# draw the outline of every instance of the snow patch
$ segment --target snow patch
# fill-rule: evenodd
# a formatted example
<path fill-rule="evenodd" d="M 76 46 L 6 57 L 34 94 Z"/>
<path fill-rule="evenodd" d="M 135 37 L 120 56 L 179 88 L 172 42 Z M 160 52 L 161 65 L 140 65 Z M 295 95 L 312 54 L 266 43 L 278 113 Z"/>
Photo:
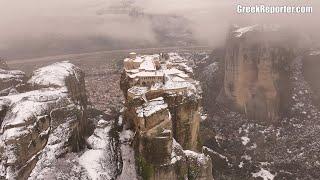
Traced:
<path fill-rule="evenodd" d="M 106 155 L 104 154 L 107 153 L 103 150 L 88 150 L 79 158 L 79 162 L 87 171 L 89 175 L 93 180 L 106 179 L 111 179 L 111 177 L 106 173 L 104 171 L 101 166 L 103 162 L 104 164 L 104 160 L 103 160 Z"/>
<path fill-rule="evenodd" d="M 242 137 L 241 138 L 242 144 L 245 146 L 246 145 L 250 142 L 250 138 L 249 138 L 245 136 L 244 136 Z"/>
<path fill-rule="evenodd" d="M 273 180 L 275 176 L 276 175 L 274 175 L 267 170 L 263 168 L 261 168 L 259 172 L 253 173 L 252 172 L 252 177 L 256 177 L 254 178 L 260 177 L 264 179 L 262 180 Z"/>
<path fill-rule="evenodd" d="M 197 159 L 197 163 L 198 162 L 202 164 L 205 164 L 207 162 L 208 158 L 207 156 L 202 153 L 202 154 L 189 150 L 184 150 L 184 153 L 187 155 L 185 156 L 192 157 L 195 159 Z"/>
<path fill-rule="evenodd" d="M 54 64 L 45 67 L 39 68 L 41 69 L 36 70 L 31 78 L 28 82 L 28 83 L 33 84 L 44 86 L 56 86 L 61 87 L 66 86 L 65 81 L 66 77 L 67 77 L 71 74 L 72 74 L 76 75 L 75 71 L 74 73 L 75 66 L 67 61 L 63 61 L 63 62 L 54 63 Z"/>
<path fill-rule="evenodd" d="M 156 98 L 158 99 L 154 99 L 149 102 L 145 103 L 144 105 L 137 108 L 136 112 L 138 115 L 138 117 L 148 117 L 155 113 L 164 109 L 168 108 L 168 105 L 165 103 L 164 102 L 163 98 Z"/>

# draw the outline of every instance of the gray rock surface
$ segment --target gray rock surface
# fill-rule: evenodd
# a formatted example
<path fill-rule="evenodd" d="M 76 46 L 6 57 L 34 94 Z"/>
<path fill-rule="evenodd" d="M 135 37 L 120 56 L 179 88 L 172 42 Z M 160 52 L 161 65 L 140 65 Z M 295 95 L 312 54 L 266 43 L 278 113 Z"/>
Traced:
<path fill-rule="evenodd" d="M 86 93 L 84 87 L 84 75 L 79 68 L 67 62 L 61 62 L 40 69 L 34 72 L 32 78 L 26 83 L 30 86 L 30 91 L 16 94 L 4 96 L 0 98 L 0 120 L 1 125 L 0 132 L 0 137 L 1 141 L 0 148 L 0 177 L 7 179 L 27 179 L 31 173 L 30 179 L 51 177 L 49 176 L 56 172 L 47 169 L 57 162 L 57 159 L 69 152 L 78 151 L 84 146 L 84 138 L 87 124 L 86 111 Z M 2 76 L 2 80 L 13 86 L 23 82 L 24 73 L 19 71 L 7 71 L 1 70 Z"/>
<path fill-rule="evenodd" d="M 26 76 L 24 72 L 16 70 L 9 70 L 1 69 L 1 66 L 0 69 L 0 96 L 4 96 L 15 93 L 17 87 L 19 90 L 19 86 L 26 80 Z"/>

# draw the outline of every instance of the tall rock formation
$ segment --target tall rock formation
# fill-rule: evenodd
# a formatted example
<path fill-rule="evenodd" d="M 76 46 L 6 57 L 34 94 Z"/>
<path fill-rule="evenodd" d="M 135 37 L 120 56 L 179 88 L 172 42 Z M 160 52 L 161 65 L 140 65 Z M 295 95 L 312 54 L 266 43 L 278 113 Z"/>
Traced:
<path fill-rule="evenodd" d="M 19 83 L 24 83 L 29 91 L 23 92 L 19 92 L 0 97 L 0 179 L 33 179 L 50 177 L 48 169 L 55 162 L 57 158 L 69 152 L 76 151 L 83 147 L 84 142 L 85 128 L 87 125 L 86 111 L 87 105 L 87 99 L 84 87 L 84 73 L 78 68 L 67 62 L 61 62 L 36 70 L 28 81 L 19 80 L 24 77 L 24 73 L 16 71 L 1 71 L 8 80 L 12 81 L 11 86 L 15 86 Z M 32 172 L 34 175 L 29 177 Z"/>
<path fill-rule="evenodd" d="M 198 138 L 200 118 L 200 112 L 201 90 L 198 82 L 192 79 L 192 70 L 188 65 L 187 60 L 174 53 L 166 55 L 154 55 L 133 57 L 124 61 L 125 65 L 121 81 L 121 87 L 126 98 L 125 107 L 123 113 L 124 127 L 130 130 L 135 134 L 133 144 L 137 166 L 138 174 L 144 179 L 158 180 L 163 179 L 173 180 L 182 179 L 212 179 L 212 165 L 210 157 L 201 153 L 193 152 L 201 150 Z"/>
<path fill-rule="evenodd" d="M 277 121 L 280 115 L 280 110 L 284 100 L 286 102 L 287 95 L 286 91 L 288 91 L 286 84 L 285 70 L 287 62 L 291 60 L 294 52 L 290 46 L 288 35 L 277 26 L 257 25 L 246 27 L 232 29 L 227 39 L 225 59 L 225 69 L 224 86 L 218 99 L 220 101 L 224 103 L 228 103 L 235 109 L 244 113 L 251 119 L 260 120 L 271 122 Z"/>

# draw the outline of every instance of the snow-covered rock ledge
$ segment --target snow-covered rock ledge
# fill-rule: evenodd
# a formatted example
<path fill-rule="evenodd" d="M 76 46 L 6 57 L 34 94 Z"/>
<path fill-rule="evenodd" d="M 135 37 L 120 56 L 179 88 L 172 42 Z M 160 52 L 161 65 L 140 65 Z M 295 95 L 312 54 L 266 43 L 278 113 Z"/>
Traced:
<path fill-rule="evenodd" d="M 25 83 L 27 92 L 18 92 L 0 97 L 0 179 L 37 179 L 38 174 L 42 177 L 53 177 L 54 171 L 48 171 L 49 168 L 57 158 L 69 152 L 78 150 L 83 147 L 84 142 L 83 138 L 87 124 L 86 112 L 87 102 L 84 79 L 84 74 L 79 68 L 68 62 L 60 62 L 36 70 L 28 81 L 20 80 L 26 76 L 20 71 L 0 71 L 1 82 L 4 78 L 16 80 L 13 86 L 17 86 L 21 83 Z M 32 173 L 31 177 L 28 176 Z"/>
<path fill-rule="evenodd" d="M 25 73 L 21 71 L 15 70 L 9 70 L 1 69 L 0 67 L 0 96 L 2 96 L 15 93 L 16 92 L 16 88 L 19 88 L 19 84 L 23 83 L 25 81 L 26 77 Z"/>

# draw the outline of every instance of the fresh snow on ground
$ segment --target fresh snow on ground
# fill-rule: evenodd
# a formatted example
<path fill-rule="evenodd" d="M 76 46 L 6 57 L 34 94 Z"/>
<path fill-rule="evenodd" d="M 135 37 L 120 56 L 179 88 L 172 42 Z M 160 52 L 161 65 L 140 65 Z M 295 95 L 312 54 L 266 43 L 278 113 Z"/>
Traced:
<path fill-rule="evenodd" d="M 122 172 L 118 178 L 117 180 L 137 180 L 137 171 L 136 171 L 134 150 L 132 146 L 130 145 L 133 138 L 134 134 L 131 130 L 125 130 L 120 133 L 121 148 L 121 152 L 123 164 Z"/>
<path fill-rule="evenodd" d="M 92 179 L 93 180 L 97 180 L 102 179 L 101 177 L 103 174 L 104 179 L 111 179 L 110 177 L 108 178 L 108 176 L 103 170 L 101 167 L 101 163 L 104 163 L 103 159 L 104 159 L 106 151 L 102 150 L 98 149 L 100 150 L 89 150 L 84 153 L 79 159 L 79 163 L 86 169 L 89 175 Z M 107 175 L 107 178 L 106 177 Z"/>
<path fill-rule="evenodd" d="M 205 164 L 208 159 L 208 157 L 202 153 L 202 154 L 189 150 L 184 150 L 184 152 L 186 155 L 186 156 L 195 158 L 196 159 L 198 160 L 196 161 L 202 164 Z"/>
<path fill-rule="evenodd" d="M 250 141 L 250 138 L 249 138 L 245 136 L 243 136 L 242 138 L 241 136 L 242 143 L 243 145 L 247 145 Z"/>
<path fill-rule="evenodd" d="M 181 160 L 182 157 L 177 154 L 176 155 L 175 149 L 182 149 L 181 145 L 173 138 L 173 143 L 172 148 L 173 146 L 171 156 L 171 164 L 173 164 L 180 160 Z"/>
<path fill-rule="evenodd" d="M 273 180 L 275 176 L 276 175 L 274 175 L 267 170 L 266 170 L 262 168 L 261 168 L 259 172 L 253 173 L 252 172 L 252 176 L 256 178 L 259 177 L 263 178 L 263 180 Z"/>

